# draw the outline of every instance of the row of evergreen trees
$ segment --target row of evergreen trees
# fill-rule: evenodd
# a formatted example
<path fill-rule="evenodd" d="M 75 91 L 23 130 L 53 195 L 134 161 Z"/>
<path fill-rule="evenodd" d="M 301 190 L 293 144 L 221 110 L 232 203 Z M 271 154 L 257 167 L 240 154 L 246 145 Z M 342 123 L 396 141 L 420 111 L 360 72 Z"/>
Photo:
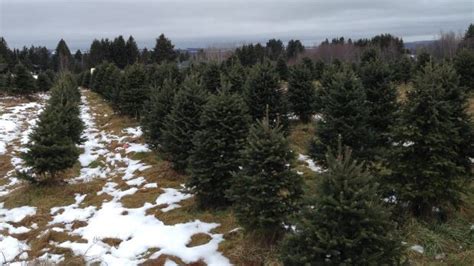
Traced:
<path fill-rule="evenodd" d="M 59 174 L 71 167 L 76 163 L 79 155 L 79 150 L 77 145 L 83 141 L 81 136 L 84 126 L 80 116 L 80 110 L 79 105 L 81 100 L 81 96 L 74 78 L 71 74 L 62 74 L 55 83 L 51 91 L 51 95 L 44 110 L 39 116 L 39 120 L 33 131 L 29 136 L 30 140 L 26 147 L 27 151 L 20 154 L 28 169 L 18 174 L 19 176 L 37 184 L 41 184 L 60 181 L 62 178 Z"/>
<path fill-rule="evenodd" d="M 56 75 L 53 71 L 49 70 L 42 72 L 35 77 L 32 74 L 26 67 L 21 64 L 15 66 L 13 73 L 8 72 L 4 74 L 0 74 L 0 93 L 6 93 L 16 95 L 28 95 L 35 92 L 44 92 L 50 90 L 56 78 Z"/>
<path fill-rule="evenodd" d="M 189 173 L 188 186 L 196 196 L 199 207 L 211 208 L 232 206 L 239 221 L 247 230 L 263 232 L 267 235 L 282 235 L 285 224 L 297 224 L 283 244 L 282 258 L 287 264 L 324 263 L 366 264 L 377 263 L 398 263 L 401 248 L 389 210 L 383 198 L 392 198 L 400 208 L 419 216 L 432 216 L 434 208 L 445 209 L 459 203 L 465 182 L 472 180 L 469 157 L 472 157 L 473 130 L 465 111 L 467 97 L 466 88 L 459 85 L 458 75 L 450 62 L 436 64 L 428 60 L 415 74 L 414 88 L 407 93 L 406 100 L 398 102 L 391 69 L 375 52 L 367 51 L 360 65 L 347 65 L 340 63 L 325 66 L 319 86 L 315 86 L 308 62 L 289 68 L 290 75 L 287 89 L 283 89 L 275 65 L 267 61 L 245 68 L 237 61 L 230 64 L 200 64 L 181 73 L 170 65 L 156 65 L 151 68 L 136 64 L 120 72 L 113 64 L 105 64 L 83 75 L 83 86 L 89 85 L 112 103 L 118 111 L 141 119 L 146 138 L 152 146 L 162 152 L 176 170 Z M 290 112 L 294 112 L 303 122 L 310 121 L 316 111 L 323 117 L 317 121 L 316 135 L 310 149 L 312 157 L 327 169 L 319 185 L 319 194 L 303 203 L 302 179 L 290 169 L 294 159 L 287 140 Z M 343 150 L 342 146 L 351 146 L 352 153 Z"/>

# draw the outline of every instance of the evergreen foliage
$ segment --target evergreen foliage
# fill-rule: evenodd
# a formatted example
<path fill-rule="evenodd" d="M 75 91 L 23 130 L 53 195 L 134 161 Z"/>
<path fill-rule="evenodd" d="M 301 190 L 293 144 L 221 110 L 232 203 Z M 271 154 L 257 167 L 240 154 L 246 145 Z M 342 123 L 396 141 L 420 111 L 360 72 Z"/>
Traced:
<path fill-rule="evenodd" d="M 226 90 L 211 96 L 204 106 L 200 119 L 200 129 L 195 134 L 193 140 L 193 150 L 189 160 L 191 177 L 188 183 L 188 187 L 192 188 L 198 203 L 202 207 L 226 206 L 229 202 L 225 194 L 230 187 L 232 179 L 232 173 L 238 172 L 240 163 L 240 152 L 247 136 L 250 120 L 245 103 L 239 94 L 231 94 Z"/>
<path fill-rule="evenodd" d="M 390 220 L 390 213 L 378 194 L 378 185 L 368 172 L 364 171 L 362 165 L 352 160 L 350 151 L 346 149 L 343 155 L 340 149 L 336 156 L 329 152 L 327 158 L 328 171 L 324 173 L 315 196 L 311 196 L 307 206 L 303 210 L 297 221 L 296 227 L 285 240 L 282 249 L 282 260 L 285 265 L 400 265 L 401 249 L 401 243 L 394 226 Z"/>
<path fill-rule="evenodd" d="M 344 67 L 340 70 L 334 68 L 325 72 L 325 76 L 322 81 L 321 98 L 321 111 L 322 119 L 318 120 L 317 124 L 316 137 L 312 143 L 310 149 L 311 156 L 323 165 L 325 164 L 325 155 L 329 148 L 335 149 L 337 146 L 338 137 L 342 135 L 342 141 L 343 145 L 351 147 L 356 158 L 363 159 L 371 159 L 370 149 L 372 146 L 372 133 L 368 125 L 368 121 L 370 110 L 367 104 L 367 100 L 365 92 L 361 82 L 350 68 Z"/>
<path fill-rule="evenodd" d="M 36 86 L 39 91 L 47 91 L 52 87 L 53 83 L 50 79 L 50 77 L 45 73 L 43 72 L 39 74 L 37 79 L 36 82 Z"/>
<path fill-rule="evenodd" d="M 212 62 L 208 64 L 207 64 L 202 77 L 203 86 L 211 93 L 216 93 L 221 87 L 221 74 L 219 65 L 216 63 Z"/>
<path fill-rule="evenodd" d="M 141 115 L 143 108 L 143 104 L 147 98 L 148 94 L 148 89 L 147 76 L 143 65 L 139 64 L 133 64 L 135 65 L 128 66 L 125 70 L 122 88 L 120 92 L 120 110 L 122 113 L 139 119 Z"/>
<path fill-rule="evenodd" d="M 182 87 L 175 96 L 171 112 L 166 116 L 161 134 L 161 148 L 168 160 L 172 162 L 175 170 L 184 171 L 188 164 L 188 159 L 193 148 L 192 140 L 196 131 L 201 127 L 199 122 L 202 109 L 207 100 L 208 95 L 206 91 L 195 76 L 190 76 L 183 82 Z"/>
<path fill-rule="evenodd" d="M 61 39 L 58 44 L 56 48 L 56 51 L 54 59 L 55 65 L 55 70 L 58 72 L 63 72 L 68 71 L 71 69 L 73 62 L 73 58 L 69 49 L 66 43 L 63 39 Z"/>
<path fill-rule="evenodd" d="M 294 156 L 289 147 L 289 141 L 285 138 L 281 126 L 273 127 L 266 118 L 252 126 L 242 153 L 241 171 L 236 174 L 229 195 L 234 204 L 235 214 L 240 224 L 249 231 L 257 231 L 276 236 L 283 231 L 283 226 L 288 220 L 289 216 L 295 212 L 299 206 L 302 194 L 302 178 L 295 172 L 290 169 Z"/>
<path fill-rule="evenodd" d="M 280 85 L 277 73 L 272 65 L 267 61 L 256 65 L 250 70 L 244 91 L 244 98 L 248 107 L 253 121 L 260 120 L 264 118 L 267 114 L 271 125 L 273 126 L 279 123 L 285 132 L 288 132 L 289 123 L 287 113 L 287 103 L 284 92 Z"/>
<path fill-rule="evenodd" d="M 391 66 L 394 81 L 406 83 L 411 80 L 414 66 L 412 60 L 407 56 L 402 56 L 402 57 L 392 63 Z"/>
<path fill-rule="evenodd" d="M 460 77 L 460 85 L 465 87 L 469 91 L 474 91 L 474 50 L 463 49 L 459 51 L 454 59 L 454 66 L 456 70 Z M 474 36 L 473 39 L 474 41 Z"/>
<path fill-rule="evenodd" d="M 148 83 L 154 87 L 161 87 L 166 79 L 170 80 L 174 80 L 178 85 L 182 80 L 182 76 L 178 67 L 176 63 L 164 63 L 160 64 L 154 64 L 147 68 Z"/>
<path fill-rule="evenodd" d="M 35 80 L 32 75 L 25 66 L 21 64 L 17 64 L 15 67 L 14 72 L 13 86 L 12 91 L 14 94 L 25 95 L 32 93 L 36 90 L 36 84 Z"/>
<path fill-rule="evenodd" d="M 79 151 L 76 145 L 81 142 L 80 134 L 83 128 L 83 123 L 79 116 L 79 108 L 80 94 L 70 75 L 64 75 L 58 81 L 52 89 L 52 94 L 45 109 L 40 115 L 38 123 L 30 137 L 30 142 L 26 145 L 27 151 L 21 154 L 22 158 L 25 162 L 26 166 L 31 167 L 31 173 L 21 173 L 21 176 L 35 183 L 44 183 L 52 181 L 57 181 L 59 173 L 73 166 L 77 160 L 79 155 Z"/>
<path fill-rule="evenodd" d="M 474 156 L 474 141 L 472 124 L 465 111 L 467 99 L 463 89 L 459 85 L 459 80 L 452 66 L 447 64 L 441 65 L 428 64 L 423 70 L 419 72 L 414 82 L 414 89 L 409 92 L 407 96 L 408 100 L 402 111 L 395 133 L 395 141 L 398 145 L 394 147 L 394 154 L 391 161 L 392 174 L 388 178 L 387 182 L 392 185 L 391 190 L 400 204 L 408 204 L 409 209 L 417 216 L 431 216 L 433 208 L 440 208 L 459 205 L 462 193 L 467 188 L 466 183 L 472 180 L 471 165 L 469 158 Z"/>
<path fill-rule="evenodd" d="M 288 87 L 288 100 L 290 109 L 293 113 L 299 117 L 302 122 L 306 123 L 310 121 L 311 117 L 314 113 L 314 107 L 316 99 L 316 90 L 312 82 L 312 76 L 310 70 L 306 66 L 300 65 L 292 68 Z"/>
<path fill-rule="evenodd" d="M 164 121 L 167 115 L 171 112 L 174 101 L 174 97 L 178 88 L 177 83 L 173 80 L 166 79 L 161 87 L 152 87 L 149 99 L 144 103 L 143 116 L 141 123 L 145 138 L 150 145 L 155 148 L 159 148 L 161 136 L 161 131 L 163 128 Z"/>
<path fill-rule="evenodd" d="M 222 81 L 225 87 L 232 93 L 242 93 L 243 91 L 246 80 L 246 71 L 245 69 L 240 62 L 241 61 L 236 60 L 227 70 L 224 74 L 222 78 Z"/>
<path fill-rule="evenodd" d="M 277 62 L 276 65 L 276 70 L 281 80 L 286 81 L 288 80 L 289 74 L 289 70 L 286 61 L 283 57 L 279 57 Z"/>
<path fill-rule="evenodd" d="M 300 54 L 304 52 L 304 47 L 300 41 L 298 40 L 290 40 L 288 43 L 286 50 L 287 52 L 287 58 L 295 58 Z"/>
<path fill-rule="evenodd" d="M 174 62 L 176 59 L 177 55 L 175 51 L 174 50 L 174 46 L 170 40 L 166 38 L 164 34 L 163 35 L 162 33 L 156 41 L 155 47 L 153 51 L 153 56 L 154 62 L 158 63 L 159 64 L 163 62 Z"/>
<path fill-rule="evenodd" d="M 366 60 L 362 61 L 359 71 L 359 75 L 365 90 L 367 98 L 367 103 L 369 110 L 368 124 L 373 132 L 374 141 L 374 145 L 379 148 L 390 148 L 390 129 L 395 123 L 395 113 L 399 108 L 397 104 L 397 91 L 391 82 L 392 74 L 388 65 L 381 60 L 376 53 L 370 57 L 366 57 Z"/>

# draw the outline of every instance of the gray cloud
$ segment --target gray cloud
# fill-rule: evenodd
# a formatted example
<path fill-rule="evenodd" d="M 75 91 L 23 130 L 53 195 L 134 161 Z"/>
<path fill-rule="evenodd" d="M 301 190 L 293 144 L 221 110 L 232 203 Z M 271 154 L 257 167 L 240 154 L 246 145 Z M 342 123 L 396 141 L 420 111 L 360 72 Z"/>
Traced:
<path fill-rule="evenodd" d="M 403 37 L 407 40 L 418 40 L 432 38 L 441 31 L 453 30 L 457 32 L 466 29 L 469 23 L 474 22 L 474 0 L 401 0 L 397 1 L 375 0 L 357 0 L 353 1 L 331 0 L 185 0 L 94 0 L 0 0 L 0 32 L 13 48 L 33 44 L 39 44 L 54 47 L 60 38 L 64 38 L 72 48 L 87 48 L 92 39 L 105 37 L 112 38 L 120 34 L 126 36 L 133 35 L 141 45 L 151 46 L 154 38 L 163 32 L 173 40 L 179 47 L 204 46 L 222 43 L 236 43 L 265 40 L 274 37 L 286 40 L 290 38 L 301 39 L 307 44 L 319 43 L 322 39 L 340 36 L 359 38 L 387 32 Z"/>

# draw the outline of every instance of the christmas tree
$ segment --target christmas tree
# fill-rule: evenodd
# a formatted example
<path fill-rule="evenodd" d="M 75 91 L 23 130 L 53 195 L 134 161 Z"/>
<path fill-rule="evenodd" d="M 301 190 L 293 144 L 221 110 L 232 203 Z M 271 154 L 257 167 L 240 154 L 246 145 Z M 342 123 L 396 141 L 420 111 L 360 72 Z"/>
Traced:
<path fill-rule="evenodd" d="M 291 71 L 288 88 L 288 101 L 290 106 L 290 110 L 299 117 L 302 122 L 306 123 L 310 121 L 311 117 L 314 112 L 314 106 L 316 99 L 316 90 L 312 82 L 312 76 L 310 71 L 306 66 L 300 65 L 292 68 Z"/>
<path fill-rule="evenodd" d="M 250 71 L 244 90 L 244 97 L 250 112 L 253 121 L 260 120 L 264 118 L 267 113 L 272 126 L 280 124 L 285 132 L 287 132 L 289 125 L 287 113 L 287 103 L 284 92 L 280 85 L 278 76 L 274 68 L 269 61 L 255 65 Z"/>
<path fill-rule="evenodd" d="M 342 135 L 342 141 L 343 145 L 350 146 L 353 150 L 355 157 L 361 159 L 371 159 L 370 149 L 372 148 L 372 143 L 373 137 L 368 123 L 369 113 L 370 111 L 368 106 L 365 92 L 361 82 L 350 68 L 344 67 L 340 70 L 333 68 L 326 71 L 322 81 L 321 102 L 321 111 L 322 119 L 317 121 L 316 137 L 312 143 L 310 148 L 311 156 L 322 164 L 325 164 L 325 155 L 329 148 L 335 149 L 337 146 L 338 137 Z"/>
<path fill-rule="evenodd" d="M 236 174 L 232 187 L 229 192 L 230 198 L 234 203 L 235 214 L 240 224 L 249 231 L 257 231 L 276 236 L 282 232 L 283 224 L 288 221 L 289 214 L 294 213 L 300 202 L 302 194 L 302 178 L 290 169 L 294 156 L 289 147 L 288 142 L 279 126 L 271 126 L 266 118 L 262 121 L 258 122 L 252 126 L 242 153 L 241 171 Z"/>
<path fill-rule="evenodd" d="M 191 75 L 183 82 L 182 87 L 176 95 L 174 99 L 173 106 L 170 113 L 166 116 L 161 133 L 161 149 L 165 154 L 168 160 L 172 162 L 175 170 L 184 171 L 188 164 L 188 159 L 193 148 L 192 140 L 196 131 L 199 130 L 199 121 L 203 106 L 207 102 L 208 93 L 198 81 L 197 77 Z"/>
<path fill-rule="evenodd" d="M 230 188 L 232 177 L 232 173 L 239 171 L 240 159 L 240 152 L 247 136 L 250 120 L 245 103 L 239 94 L 231 94 L 226 90 L 210 97 L 208 101 L 204 106 L 200 119 L 200 128 L 193 138 L 193 150 L 189 161 L 191 178 L 188 185 L 196 195 L 199 205 L 203 207 L 224 206 L 229 203 L 224 193 Z"/>
<path fill-rule="evenodd" d="M 407 204 L 414 214 L 420 216 L 431 216 L 433 208 L 444 208 L 459 204 L 462 192 L 467 188 L 466 183 L 472 180 L 471 165 L 469 158 L 474 156 L 474 141 L 472 125 L 466 111 L 467 98 L 463 88 L 459 87 L 459 78 L 450 64 L 436 65 L 429 63 L 417 75 L 414 82 L 414 89 L 407 94 L 407 104 L 403 107 L 394 136 L 395 145 L 391 163 L 393 174 L 386 180 L 391 185 L 391 192 L 401 204 Z"/>
<path fill-rule="evenodd" d="M 139 119 L 141 115 L 143 108 L 143 104 L 147 98 L 149 92 L 146 73 L 143 65 L 139 64 L 133 64 L 135 65 L 128 66 L 125 71 L 124 76 L 122 87 L 120 94 L 120 109 L 122 113 Z"/>
<path fill-rule="evenodd" d="M 144 135 L 147 141 L 151 146 L 155 148 L 159 147 L 161 134 L 161 131 L 163 128 L 164 121 L 167 115 L 171 112 L 173 105 L 174 101 L 174 97 L 179 87 L 174 80 L 165 80 L 161 87 L 153 87 L 151 91 L 149 99 L 145 102 L 143 111 L 144 113 L 141 122 Z"/>
<path fill-rule="evenodd" d="M 339 153 L 335 156 L 329 151 L 327 158 L 328 171 L 324 173 L 316 196 L 311 196 L 309 201 L 297 220 L 296 226 L 285 240 L 282 249 L 282 259 L 285 265 L 396 265 L 400 263 L 401 245 L 394 227 L 390 220 L 390 213 L 378 193 L 378 186 L 369 173 L 363 170 L 363 166 L 352 160 L 350 151 L 346 149 L 344 155 L 339 147 Z"/>

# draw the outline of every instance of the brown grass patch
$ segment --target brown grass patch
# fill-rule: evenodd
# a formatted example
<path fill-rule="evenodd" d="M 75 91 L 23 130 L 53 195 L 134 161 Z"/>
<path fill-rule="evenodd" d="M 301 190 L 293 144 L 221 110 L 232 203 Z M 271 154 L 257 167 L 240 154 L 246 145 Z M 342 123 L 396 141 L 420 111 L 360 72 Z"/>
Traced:
<path fill-rule="evenodd" d="M 122 240 L 117 238 L 103 238 L 101 241 L 109 245 L 109 246 L 118 247 L 122 242 Z"/>
<path fill-rule="evenodd" d="M 297 156 L 298 153 L 304 154 L 308 154 L 308 149 L 313 138 L 315 133 L 315 122 L 311 122 L 306 124 L 300 123 L 293 123 L 291 132 L 288 138 L 290 142 L 290 146 Z"/>
<path fill-rule="evenodd" d="M 197 233 L 199 234 L 194 234 L 191 238 L 190 242 L 185 246 L 189 247 L 193 247 L 207 244 L 210 240 L 212 240 L 211 236 L 207 235 L 209 234 L 201 233 Z"/>

